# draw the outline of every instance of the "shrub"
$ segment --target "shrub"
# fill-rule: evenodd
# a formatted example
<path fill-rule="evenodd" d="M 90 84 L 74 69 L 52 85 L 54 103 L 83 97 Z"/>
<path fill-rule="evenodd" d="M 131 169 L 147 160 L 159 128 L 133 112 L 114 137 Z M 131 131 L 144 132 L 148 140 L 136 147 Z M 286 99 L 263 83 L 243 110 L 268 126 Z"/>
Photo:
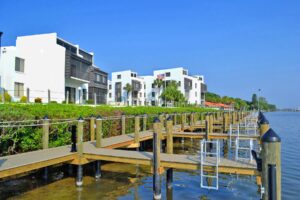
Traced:
<path fill-rule="evenodd" d="M 89 104 L 94 104 L 94 100 L 87 100 L 86 103 Z"/>
<path fill-rule="evenodd" d="M 20 103 L 27 103 L 27 97 L 26 96 L 22 96 L 20 99 Z"/>
<path fill-rule="evenodd" d="M 38 97 L 34 99 L 34 102 L 37 103 L 42 103 L 42 99 Z"/>
<path fill-rule="evenodd" d="M 50 101 L 51 104 L 57 104 L 57 101 Z"/>
<path fill-rule="evenodd" d="M 12 99 L 11 95 L 7 92 L 5 92 L 4 95 L 5 102 L 11 102 L 12 100 Z M 2 95 L 4 94 L 0 94 L 0 102 L 2 102 L 2 97 L 3 99 Z"/>

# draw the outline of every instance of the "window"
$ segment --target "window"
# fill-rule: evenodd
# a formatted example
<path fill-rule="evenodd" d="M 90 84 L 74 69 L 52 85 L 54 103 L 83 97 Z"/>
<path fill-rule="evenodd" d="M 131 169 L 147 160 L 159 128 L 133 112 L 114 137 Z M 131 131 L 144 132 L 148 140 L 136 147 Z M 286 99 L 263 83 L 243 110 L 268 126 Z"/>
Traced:
<path fill-rule="evenodd" d="M 144 97 L 146 97 L 146 93 L 144 93 Z"/>
<path fill-rule="evenodd" d="M 22 83 L 15 82 L 14 85 L 14 96 L 16 97 L 20 97 L 24 96 L 24 84 Z"/>
<path fill-rule="evenodd" d="M 195 88 L 197 88 L 197 83 L 195 83 Z"/>
<path fill-rule="evenodd" d="M 112 89 L 112 85 L 110 83 L 109 88 L 110 89 Z"/>
<path fill-rule="evenodd" d="M 131 73 L 131 77 L 136 77 L 137 75 L 135 73 Z"/>
<path fill-rule="evenodd" d="M 155 92 L 152 92 L 152 97 L 155 97 Z"/>
<path fill-rule="evenodd" d="M 197 97 L 197 92 L 195 92 L 195 97 Z"/>
<path fill-rule="evenodd" d="M 170 77 L 171 73 L 170 72 L 166 72 L 166 77 Z"/>
<path fill-rule="evenodd" d="M 24 59 L 17 57 L 15 59 L 15 71 L 20 72 L 24 72 Z"/>
<path fill-rule="evenodd" d="M 183 75 L 187 75 L 187 71 L 185 70 L 183 70 Z"/>
<path fill-rule="evenodd" d="M 178 86 L 181 86 L 181 81 L 178 81 Z"/>
<path fill-rule="evenodd" d="M 109 98 L 113 97 L 112 96 L 111 92 L 110 94 L 109 92 Z"/>
<path fill-rule="evenodd" d="M 144 86 L 144 89 L 146 89 L 146 83 Z"/>
<path fill-rule="evenodd" d="M 83 95 L 82 93 L 83 97 L 82 99 L 85 100 L 83 101 L 87 100 L 86 96 L 87 98 L 87 89 L 83 89 L 82 91 Z"/>
<path fill-rule="evenodd" d="M 140 97 L 142 97 L 142 93 L 140 93 Z"/>
<path fill-rule="evenodd" d="M 96 82 L 100 82 L 100 75 L 99 74 L 95 74 L 95 80 Z"/>
<path fill-rule="evenodd" d="M 155 88 L 155 84 L 153 82 L 152 87 L 153 88 Z"/>
<path fill-rule="evenodd" d="M 106 84 L 107 80 L 106 76 L 102 76 L 102 83 L 105 84 Z"/>
<path fill-rule="evenodd" d="M 119 75 L 121 74 L 117 75 L 117 79 L 121 79 L 121 75 Z"/>

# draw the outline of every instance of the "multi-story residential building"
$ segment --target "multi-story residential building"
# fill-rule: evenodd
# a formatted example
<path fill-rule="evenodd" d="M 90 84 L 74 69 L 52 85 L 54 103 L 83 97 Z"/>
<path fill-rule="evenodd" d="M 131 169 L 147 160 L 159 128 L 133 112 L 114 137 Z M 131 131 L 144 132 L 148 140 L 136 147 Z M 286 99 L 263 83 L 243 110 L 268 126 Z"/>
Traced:
<path fill-rule="evenodd" d="M 145 105 L 146 99 L 146 94 L 145 92 L 146 86 L 143 78 L 138 76 L 137 73 L 129 70 L 126 71 L 114 72 L 113 72 L 111 77 L 111 81 L 109 81 L 108 85 L 109 89 L 108 100 L 108 104 L 119 105 Z M 127 91 L 125 88 L 128 83 L 131 87 L 131 91 Z"/>
<path fill-rule="evenodd" d="M 207 90 L 207 86 L 204 82 L 204 77 L 199 75 L 192 76 L 188 74 L 188 70 L 181 67 L 177 68 L 164 69 L 160 70 L 155 70 L 152 75 L 138 77 L 136 73 L 129 70 L 128 71 L 116 72 L 112 73 L 112 79 L 109 85 L 109 96 L 108 98 L 109 104 L 113 104 L 122 102 L 124 105 L 128 101 L 128 105 L 157 105 L 161 106 L 165 103 L 160 97 L 164 89 L 169 83 L 171 81 L 176 81 L 178 85 L 178 89 L 185 97 L 188 103 L 193 104 L 200 105 L 204 105 L 205 98 L 205 94 Z M 133 94 L 132 98 L 129 94 L 129 97 L 127 101 L 126 94 L 124 90 L 124 86 L 128 83 L 134 86 L 135 82 L 133 81 L 137 81 L 141 85 L 138 92 L 132 93 Z M 154 85 L 154 81 L 158 78 L 163 81 L 163 85 L 159 88 Z M 144 93 L 144 96 L 134 95 L 138 93 Z"/>
<path fill-rule="evenodd" d="M 59 102 L 66 100 L 75 103 L 80 103 L 86 101 L 89 97 L 92 101 L 96 95 L 98 103 L 102 103 L 106 101 L 107 85 L 107 73 L 103 72 L 94 65 L 93 59 L 94 54 L 80 49 L 78 45 L 74 45 L 58 37 L 56 33 L 44 34 L 17 37 L 16 46 L 12 47 L 1 47 L 0 73 L 1 79 L 0 86 L 10 93 L 14 100 L 19 100 L 22 96 L 26 96 L 29 90 L 29 98 L 31 102 L 37 97 L 42 98 L 43 102 L 47 102 L 49 97 L 50 92 L 52 100 Z"/>

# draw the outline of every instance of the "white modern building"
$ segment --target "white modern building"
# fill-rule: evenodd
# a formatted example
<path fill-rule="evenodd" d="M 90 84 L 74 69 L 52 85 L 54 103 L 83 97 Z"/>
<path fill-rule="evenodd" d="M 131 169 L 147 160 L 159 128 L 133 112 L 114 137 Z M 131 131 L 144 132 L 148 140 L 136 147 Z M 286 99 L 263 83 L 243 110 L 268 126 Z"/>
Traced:
<path fill-rule="evenodd" d="M 137 106 L 137 105 L 141 106 L 146 105 L 146 92 L 145 94 L 146 87 L 145 82 L 143 78 L 138 76 L 137 73 L 130 70 L 126 70 L 128 71 L 113 72 L 111 76 L 111 81 L 108 82 L 108 87 L 109 91 L 108 94 L 108 98 L 107 100 L 109 105 L 133 105 Z M 125 88 L 127 84 L 131 86 L 131 90 L 126 90 Z"/>
<path fill-rule="evenodd" d="M 176 81 L 179 86 L 178 89 L 184 96 L 188 104 L 204 105 L 205 98 L 205 94 L 207 90 L 207 87 L 204 81 L 204 77 L 200 75 L 189 75 L 187 70 L 181 67 L 177 67 L 179 68 L 174 68 L 158 70 L 154 70 L 153 75 L 145 76 L 137 76 L 137 73 L 129 70 L 127 71 L 116 72 L 112 73 L 111 81 L 109 83 L 109 91 L 108 104 L 131 105 L 157 105 L 161 106 L 165 103 L 160 97 L 164 89 L 170 81 Z M 123 89 L 127 83 L 132 85 L 135 90 L 133 93 L 129 93 L 129 97 L 127 99 L 127 92 Z M 161 79 L 164 83 L 162 87 L 158 88 L 158 87 L 154 85 L 154 81 L 158 78 Z M 140 85 L 136 87 L 133 86 L 136 84 Z"/>
<path fill-rule="evenodd" d="M 72 44 L 58 37 L 56 33 L 51 33 L 47 34 L 43 34 L 17 37 L 16 46 L 4 47 L 1 48 L 0 66 L 0 88 L 4 89 L 12 96 L 14 101 L 18 101 L 23 96 L 28 96 L 31 103 L 36 98 L 42 98 L 42 102 L 48 102 L 49 98 L 53 101 L 61 102 L 66 100 L 75 103 L 80 103 L 85 101 L 89 98 L 93 100 L 95 96 L 98 97 L 97 102 L 102 103 L 106 103 L 107 83 L 107 73 L 103 72 L 94 65 L 93 54 L 83 50 L 77 45 Z M 89 94 L 89 90 L 94 93 Z"/>

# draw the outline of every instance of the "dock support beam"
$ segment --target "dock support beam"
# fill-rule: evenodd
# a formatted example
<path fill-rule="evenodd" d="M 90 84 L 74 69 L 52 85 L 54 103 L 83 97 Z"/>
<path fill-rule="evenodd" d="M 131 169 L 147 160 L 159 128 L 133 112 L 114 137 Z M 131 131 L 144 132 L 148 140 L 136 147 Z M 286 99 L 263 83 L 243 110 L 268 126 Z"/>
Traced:
<path fill-rule="evenodd" d="M 161 124 L 160 120 L 156 118 L 154 121 L 154 125 L 153 127 L 154 131 L 153 136 L 153 190 L 154 194 L 153 198 L 156 200 L 160 200 L 161 198 L 161 191 L 160 172 L 160 145 L 161 139 L 160 141 L 160 136 L 159 132 L 161 132 Z"/>
<path fill-rule="evenodd" d="M 93 116 L 91 116 L 90 121 L 90 141 L 94 141 L 95 139 L 95 117 Z"/>
<path fill-rule="evenodd" d="M 101 177 L 101 161 L 99 160 L 95 162 L 95 178 L 98 179 Z"/>
<path fill-rule="evenodd" d="M 144 114 L 143 117 L 143 131 L 146 131 L 147 129 L 147 114 Z"/>
<path fill-rule="evenodd" d="M 76 182 L 76 186 L 81 187 L 83 184 L 83 166 L 82 165 L 78 165 L 77 168 L 77 173 Z"/>
<path fill-rule="evenodd" d="M 271 129 L 269 129 L 262 137 L 261 139 L 262 143 L 262 155 L 261 153 L 262 161 L 262 182 L 264 189 L 263 200 L 281 200 L 281 140 L 279 136 Z"/>
<path fill-rule="evenodd" d="M 139 138 L 140 124 L 140 119 L 138 115 L 136 116 L 135 117 L 135 126 L 134 141 L 135 143 L 139 144 Z"/>

